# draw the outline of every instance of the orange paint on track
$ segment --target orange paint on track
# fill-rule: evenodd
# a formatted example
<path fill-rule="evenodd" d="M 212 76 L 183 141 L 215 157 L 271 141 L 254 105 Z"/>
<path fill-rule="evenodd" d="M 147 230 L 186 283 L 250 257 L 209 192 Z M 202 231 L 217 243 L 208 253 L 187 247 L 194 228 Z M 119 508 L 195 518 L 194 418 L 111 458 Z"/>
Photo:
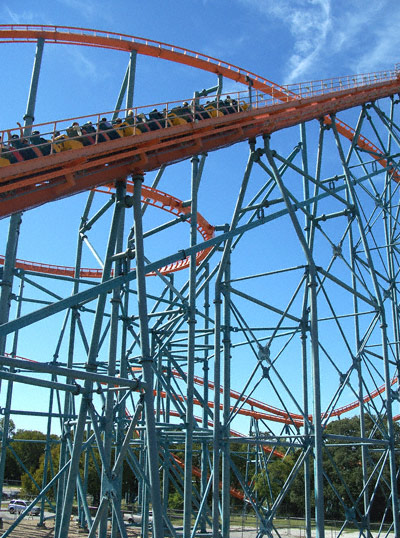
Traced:
<path fill-rule="evenodd" d="M 183 160 L 195 154 L 214 150 L 313 119 L 323 118 L 329 124 L 329 114 L 400 92 L 400 82 L 398 78 L 339 91 L 334 91 L 303 99 L 295 93 L 264 78 L 236 66 L 196 52 L 159 42 L 126 35 L 78 28 L 46 26 L 0 25 L 0 42 L 7 43 L 35 42 L 39 37 L 50 43 L 58 43 L 97 47 L 125 51 L 135 50 L 139 53 L 180 63 L 218 74 L 246 85 L 249 76 L 255 88 L 283 103 L 265 108 L 168 128 L 153 132 L 74 150 L 73 155 L 57 154 L 3 168 L 0 173 L 0 217 L 2 217 L 105 184 L 116 179 L 123 179 L 131 174 L 144 173 L 160 166 Z M 363 137 L 357 137 L 357 144 L 370 153 L 373 158 L 386 167 L 390 165 L 376 146 Z M 337 119 L 336 124 L 339 132 L 350 140 L 354 140 L 354 129 Z M 393 178 L 399 180 L 398 174 L 394 171 Z"/>
<path fill-rule="evenodd" d="M 0 170 L 0 218 L 41 204 L 106 184 L 118 178 L 125 179 L 129 174 L 144 173 L 162 165 L 180 161 L 194 154 L 218 149 L 307 121 L 322 118 L 327 125 L 331 123 L 330 114 L 398 93 L 400 89 L 400 79 L 304 98 L 289 90 L 253 73 L 233 65 L 196 52 L 155 41 L 115 33 L 65 27 L 44 26 L 0 25 L 0 43 L 19 43 L 36 42 L 39 37 L 50 43 L 70 44 L 126 51 L 130 51 L 171 61 L 208 71 L 246 85 L 250 77 L 255 88 L 283 103 L 232 115 L 174 127 L 74 150 L 72 154 L 62 153 L 6 167 Z M 400 181 L 400 176 L 394 171 L 379 149 L 363 136 L 358 135 L 356 145 L 370 153 L 371 157 L 391 172 L 394 180 Z M 301 415 L 290 414 L 252 399 L 241 397 L 254 406 L 274 412 L 277 416 L 299 420 Z M 356 132 L 349 126 L 336 118 L 337 131 L 352 142 Z M 330 416 L 338 416 L 359 406 L 359 402 L 354 402 L 333 411 Z M 382 386 L 363 399 L 365 403 L 373 399 L 386 389 Z"/>
<path fill-rule="evenodd" d="M 182 201 L 175 197 L 159 190 L 142 185 L 142 203 L 156 207 L 178 216 L 190 214 L 190 207 L 184 205 Z M 75 277 L 75 267 L 48 264 L 17 259 L 14 267 L 34 272 L 70 277 Z M 197 229 L 205 241 L 211 239 L 214 235 L 214 227 L 206 221 L 202 215 L 197 213 Z M 172 263 L 167 266 L 160 269 L 159 272 L 163 274 L 171 273 L 188 268 L 190 262 L 188 256 L 182 260 Z M 102 278 L 102 269 L 86 268 L 81 268 L 79 274 L 79 278 Z M 210 249 L 206 249 L 197 253 L 196 258 L 196 263 L 199 264 L 207 255 Z M 111 187 L 98 188 L 95 190 L 101 192 L 112 193 L 114 189 Z M 133 193 L 133 182 L 127 181 L 127 192 Z M 0 265 L 4 265 L 5 257 L 0 254 Z M 154 276 L 156 273 L 151 273 L 147 276 Z"/>

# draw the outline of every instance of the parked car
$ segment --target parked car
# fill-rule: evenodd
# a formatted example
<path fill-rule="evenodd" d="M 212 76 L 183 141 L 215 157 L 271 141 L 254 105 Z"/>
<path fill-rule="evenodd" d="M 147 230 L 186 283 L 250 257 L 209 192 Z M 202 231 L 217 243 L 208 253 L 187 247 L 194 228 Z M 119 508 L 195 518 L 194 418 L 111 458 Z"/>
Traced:
<path fill-rule="evenodd" d="M 26 509 L 30 504 L 30 502 L 28 501 L 23 500 L 19 499 L 15 499 L 11 500 L 8 506 L 8 510 L 11 514 L 16 513 L 20 513 L 26 510 Z M 29 512 L 33 515 L 39 515 L 40 513 L 40 507 L 36 506 Z"/>

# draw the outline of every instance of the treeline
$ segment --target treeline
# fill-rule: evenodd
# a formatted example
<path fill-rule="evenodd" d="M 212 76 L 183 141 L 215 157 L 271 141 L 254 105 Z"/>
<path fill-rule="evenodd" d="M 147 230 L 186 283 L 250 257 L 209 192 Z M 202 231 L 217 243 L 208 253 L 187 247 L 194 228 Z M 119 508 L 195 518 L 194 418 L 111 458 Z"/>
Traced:
<path fill-rule="evenodd" d="M 390 468 L 388 448 L 388 436 L 386 420 L 364 415 L 364 438 L 367 442 L 362 442 L 360 432 L 360 417 L 346 418 L 330 422 L 324 432 L 323 462 L 324 478 L 324 505 L 326 518 L 353 521 L 365 524 L 365 513 L 371 522 L 380 521 L 385 517 L 388 522 L 392 521 Z M 310 449 L 310 456 L 305 456 L 305 450 L 290 450 L 283 460 L 276 459 L 254 477 L 254 488 L 259 501 L 268 509 L 274 509 L 278 498 L 277 515 L 284 516 L 305 517 L 305 468 L 308 467 L 309 491 L 314 492 L 314 460 Z M 394 423 L 395 437 L 395 445 L 399 447 L 400 435 L 400 427 Z M 311 493 L 311 508 L 313 517 L 315 505 L 313 493 Z M 400 465 L 400 456 L 396 456 L 398 470 Z M 397 490 L 400 485 L 400 478 L 397 474 Z"/>
<path fill-rule="evenodd" d="M 366 416 L 364 420 L 365 437 L 384 441 L 362 447 L 359 417 L 337 420 L 330 423 L 324 433 L 323 465 L 324 469 L 324 496 L 325 514 L 328 519 L 335 519 L 360 521 L 366 511 L 371 521 L 380 521 L 384 514 L 389 520 L 391 516 L 391 501 L 390 468 L 386 441 L 387 433 L 385 422 Z M 278 516 L 304 517 L 305 510 L 306 470 L 308 469 L 309 491 L 314 491 L 314 464 L 312 447 L 287 450 L 283 459 L 264 451 L 262 445 L 255 442 L 250 444 L 234 442 L 231 446 L 231 456 L 235 470 L 231 469 L 231 487 L 240 490 L 243 482 L 247 484 L 248 491 L 260 509 L 272 511 Z M 36 495 L 59 470 L 60 438 L 52 434 L 50 443 L 46 443 L 46 435 L 37 430 L 16 430 L 12 422 L 9 434 L 5 472 L 5 481 L 20 481 L 25 494 Z M 161 449 L 163 462 L 169 461 L 167 466 L 171 473 L 168 486 L 168 508 L 177 509 L 183 508 L 182 468 L 176 464 L 175 457 L 184 465 L 184 445 L 164 444 Z M 101 485 L 101 464 L 97 450 L 94 445 L 82 454 L 80 465 L 81 479 L 96 506 L 99 502 Z M 124 464 L 122 483 L 122 497 L 133 503 L 138 496 L 138 483 L 129 460 L 136 457 L 136 466 L 140 460 L 135 448 Z M 232 509 L 251 511 L 250 503 L 231 496 Z M 198 444 L 193 446 L 193 466 L 200 468 L 203 447 Z M 395 423 L 396 445 L 400 442 L 400 429 Z M 49 499 L 56 497 L 56 486 L 48 494 Z M 193 481 L 200 491 L 200 479 L 194 476 Z M 314 509 L 314 499 L 311 495 L 312 516 Z M 284 453 L 286 449 L 278 446 L 279 451 Z M 162 471 L 161 480 L 167 479 Z M 267 433 L 262 441 L 267 443 Z M 400 455 L 396 464 L 400 465 Z"/>
<path fill-rule="evenodd" d="M 13 421 L 10 421 L 9 435 L 7 445 L 6 463 L 4 477 L 5 482 L 15 483 L 20 482 L 24 495 L 37 495 L 41 490 L 59 471 L 60 448 L 61 439 L 56 435 L 50 435 L 50 443 L 46 443 L 46 435 L 42 432 L 35 430 L 26 430 L 20 429 L 16 430 Z M 88 495 L 92 496 L 94 505 L 98 505 L 100 500 L 101 482 L 101 463 L 97 450 L 92 446 L 81 455 L 80 472 L 82 483 L 86 486 Z M 122 485 L 122 495 L 130 498 L 135 496 L 137 491 L 137 480 L 130 466 L 125 461 Z M 56 483 L 54 488 L 48 492 L 47 497 L 55 500 L 56 492 Z M 2 431 L 2 420 L 0 426 Z"/>

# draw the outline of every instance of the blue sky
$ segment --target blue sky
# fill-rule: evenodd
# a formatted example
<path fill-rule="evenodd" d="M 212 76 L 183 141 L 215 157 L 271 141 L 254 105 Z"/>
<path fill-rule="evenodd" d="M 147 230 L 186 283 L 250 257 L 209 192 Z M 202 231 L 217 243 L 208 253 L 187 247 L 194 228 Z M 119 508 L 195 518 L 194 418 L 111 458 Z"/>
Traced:
<path fill-rule="evenodd" d="M 393 3 L 388 0 L 366 3 L 361 0 L 349 2 L 342 0 L 283 0 L 279 2 L 272 0 L 201 0 L 197 2 L 186 0 L 115 1 L 111 2 L 91 0 L 40 0 L 36 3 L 26 1 L 21 8 L 18 3 L 5 1 L 1 2 L 0 12 L 3 23 L 59 24 L 107 30 L 146 37 L 175 44 L 214 56 L 250 69 L 280 83 L 295 82 L 358 72 L 373 71 L 390 66 L 398 60 L 396 55 L 400 41 L 400 37 L 396 29 L 400 20 L 400 13 L 393 10 Z M 83 55 L 77 55 L 89 71 L 97 69 Z"/>
<path fill-rule="evenodd" d="M 0 21 L 5 24 L 43 24 L 73 26 L 118 32 L 162 41 L 204 53 L 250 70 L 280 84 L 335 77 L 347 74 L 376 71 L 391 68 L 398 61 L 400 12 L 393 12 L 393 3 L 388 0 L 367 4 L 363 1 L 295 0 L 198 0 L 117 1 L 89 0 L 58 0 L 17 3 L 3 0 L 0 4 Z M 46 44 L 37 103 L 36 120 L 41 122 L 113 109 L 128 59 L 124 53 Z M 77 227 L 86 195 L 76 197 L 27 212 L 24 216 L 18 258 L 73 266 Z M 193 91 L 212 86 L 216 81 L 211 75 L 150 58 L 138 57 L 135 105 L 144 105 L 168 100 L 189 98 Z M 246 143 L 237 147 L 210 155 L 205 187 L 200 193 L 200 212 L 213 224 L 223 224 L 229 220 L 247 156 Z M 1 100 L 0 129 L 15 127 L 24 115 L 35 45 L 3 45 L 3 75 L 0 80 Z M 167 174 L 167 180 L 159 188 L 185 200 L 190 197 L 189 185 L 190 165 L 183 162 Z M 56 345 L 56 337 L 49 338 L 46 342 L 33 340 L 34 330 L 20 337 L 20 355 L 40 360 L 45 355 L 49 361 Z M 263 245 L 254 261 L 254 271 L 262 268 L 263 256 L 268 257 L 272 247 L 279 248 L 279 230 Z M 2 238 L 0 254 L 4 252 L 8 222 L 2 220 L 0 227 Z M 297 142 L 297 137 L 285 133 L 281 138 L 290 149 Z M 224 90 L 234 89 L 234 84 L 228 81 Z M 149 212 L 156 222 L 160 218 L 155 212 Z M 87 257 L 87 266 L 96 265 Z M 155 245 L 161 251 L 166 245 Z M 290 254 L 283 263 L 290 263 Z M 60 294 L 70 292 L 60 288 Z M 149 174 L 147 184 L 154 177 Z M 98 235 L 94 241 L 102 242 Z"/>

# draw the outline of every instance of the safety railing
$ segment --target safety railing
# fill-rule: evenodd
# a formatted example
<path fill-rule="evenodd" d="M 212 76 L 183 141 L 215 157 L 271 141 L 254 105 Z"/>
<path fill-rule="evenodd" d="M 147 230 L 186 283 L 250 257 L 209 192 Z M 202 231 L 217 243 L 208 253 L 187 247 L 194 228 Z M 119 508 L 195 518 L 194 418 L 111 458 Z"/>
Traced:
<path fill-rule="evenodd" d="M 358 75 L 352 75 L 330 79 L 312 81 L 286 85 L 280 85 L 243 68 L 208 55 L 174 45 L 150 39 L 113 32 L 65 26 L 51 25 L 23 25 L 19 24 L 11 25 L 0 25 L 0 42 L 9 42 L 32 41 L 37 39 L 37 35 L 27 36 L 22 35 L 30 32 L 35 33 L 40 32 L 42 38 L 50 42 L 71 43 L 70 39 L 66 40 L 66 34 L 70 37 L 76 36 L 76 40 L 72 40 L 72 44 L 110 48 L 118 48 L 115 42 L 124 41 L 182 55 L 193 59 L 212 64 L 239 75 L 251 85 L 252 81 L 257 81 L 268 87 L 268 93 L 274 92 L 281 97 L 287 93 L 288 100 L 295 98 L 301 98 L 368 85 L 380 82 L 392 80 L 400 74 L 399 64 L 396 64 L 393 70 L 389 70 Z M 83 38 L 89 36 L 102 39 L 102 43 L 91 43 Z M 2 32 L 13 32 L 13 36 L 2 36 Z M 54 33 L 60 34 L 54 38 Z M 21 38 L 17 33 L 21 31 Z"/>
<path fill-rule="evenodd" d="M 393 81 L 400 78 L 400 69 L 398 63 L 393 69 L 364 74 L 350 75 L 329 79 L 316 80 L 312 81 L 293 84 L 286 86 L 287 91 L 291 94 L 295 94 L 297 98 L 305 98 L 335 92 L 347 90 L 360 87 L 369 86 L 380 83 Z"/>
<path fill-rule="evenodd" d="M 115 40 L 126 41 L 148 47 L 152 47 L 169 52 L 180 54 L 193 59 L 216 65 L 253 81 L 257 81 L 279 90 L 283 90 L 281 86 L 273 82 L 250 71 L 211 56 L 178 46 L 145 38 L 112 32 L 102 31 L 90 29 L 52 25 L 0 25 L 0 42 L 19 42 L 18 31 L 31 32 L 41 32 L 43 38 L 50 42 L 55 41 L 53 36 L 50 35 L 46 36 L 46 33 L 66 33 L 77 37 L 76 44 L 82 44 L 90 47 L 90 43 L 78 41 L 80 36 L 90 36 L 104 38 L 104 40 L 110 40 L 108 45 L 106 41 L 99 45 L 92 45 L 111 48 L 115 48 Z M 1 34 L 1 30 L 10 31 L 15 32 L 15 37 L 2 38 Z M 24 37 L 21 41 L 34 41 L 37 37 L 28 38 Z M 57 38 L 57 42 L 62 42 L 62 34 Z"/>
<path fill-rule="evenodd" d="M 108 111 L 32 125 L 28 128 L 20 126 L 0 131 L 0 156 L 3 160 L 9 160 L 11 164 L 20 161 L 28 160 L 38 157 L 57 153 L 124 137 L 142 134 L 188 123 L 196 123 L 204 120 L 245 111 L 250 109 L 250 101 L 247 92 L 236 92 L 233 94 L 194 99 L 190 102 L 175 101 L 125 109 Z M 255 99 L 254 106 L 258 107 L 265 102 L 265 95 L 261 100 Z M 8 164 L 0 161 L 0 167 Z"/>
<path fill-rule="evenodd" d="M 266 107 L 284 102 L 281 89 L 276 96 L 272 91 L 271 96 L 259 91 L 244 91 L 197 98 L 187 102 L 175 101 L 93 114 L 38 124 L 25 128 L 20 126 L 0 131 L 0 167 L 41 156 L 57 153 L 127 136 L 138 135 L 158 130 L 190 123 L 196 123 L 206 120 Z M 397 67 L 393 70 L 301 83 L 287 87 L 285 95 L 287 101 L 327 94 L 397 80 L 400 76 L 400 72 Z"/>

